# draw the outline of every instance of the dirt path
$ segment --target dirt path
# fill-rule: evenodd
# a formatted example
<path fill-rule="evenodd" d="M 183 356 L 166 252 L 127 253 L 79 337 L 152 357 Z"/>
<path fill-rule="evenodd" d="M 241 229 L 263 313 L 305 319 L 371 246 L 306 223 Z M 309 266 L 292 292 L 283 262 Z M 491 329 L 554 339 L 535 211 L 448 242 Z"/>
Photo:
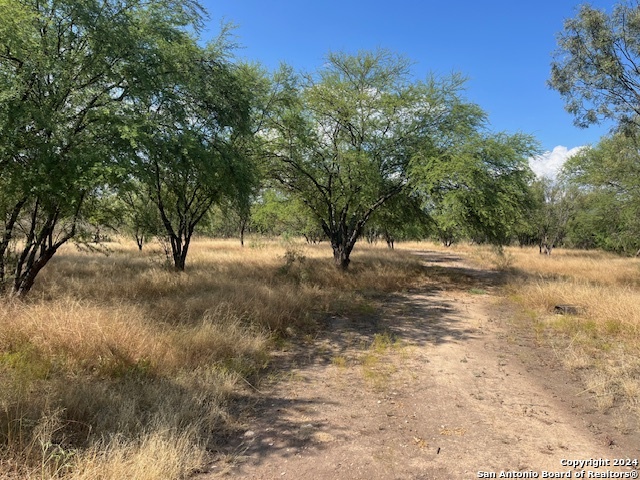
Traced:
<path fill-rule="evenodd" d="M 287 368 L 256 397 L 256 401 L 242 429 L 202 479 L 211 479 L 226 475 L 235 478 L 260 479 L 460 479 L 483 478 L 480 472 L 522 471 L 529 474 L 526 478 L 544 478 L 543 471 L 561 473 L 586 471 L 586 479 L 590 472 L 622 471 L 634 476 L 639 470 L 612 466 L 615 458 L 640 458 L 640 443 L 637 426 L 614 414 L 604 415 L 596 411 L 579 383 L 562 370 L 552 351 L 536 345 L 535 338 L 511 325 L 509 313 L 495 301 L 496 274 L 471 268 L 459 258 L 434 252 L 421 252 L 425 262 L 450 282 L 387 299 L 378 320 L 334 318 L 324 333 L 294 351 L 282 353 Z M 562 465 L 562 460 L 610 459 L 611 466 L 574 468 Z"/>

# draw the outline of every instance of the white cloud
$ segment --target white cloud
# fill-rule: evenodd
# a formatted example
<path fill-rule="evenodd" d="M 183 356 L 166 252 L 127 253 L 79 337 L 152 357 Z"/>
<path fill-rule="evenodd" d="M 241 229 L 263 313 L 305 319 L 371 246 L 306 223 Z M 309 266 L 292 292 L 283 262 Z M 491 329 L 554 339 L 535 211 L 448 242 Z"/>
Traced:
<path fill-rule="evenodd" d="M 576 154 L 586 147 L 583 146 L 575 147 L 571 149 L 563 146 L 556 146 L 552 151 L 548 151 L 541 155 L 534 157 L 529 160 L 530 167 L 538 177 L 546 177 L 554 180 L 567 159 Z"/>

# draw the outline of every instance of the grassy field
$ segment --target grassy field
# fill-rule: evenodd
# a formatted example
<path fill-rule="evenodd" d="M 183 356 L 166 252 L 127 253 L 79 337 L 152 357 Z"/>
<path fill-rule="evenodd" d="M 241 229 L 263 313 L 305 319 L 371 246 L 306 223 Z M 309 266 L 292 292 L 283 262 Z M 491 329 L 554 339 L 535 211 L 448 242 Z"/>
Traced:
<path fill-rule="evenodd" d="M 434 244 L 404 244 L 396 251 L 359 244 L 347 275 L 333 268 L 329 245 L 307 246 L 303 244 L 252 240 L 242 249 L 237 241 L 200 240 L 193 244 L 185 274 L 169 270 L 160 245 L 149 245 L 140 253 L 132 242 L 106 244 L 106 254 L 82 251 L 68 245 L 43 272 L 27 302 L 6 301 L 0 305 L 0 478 L 120 479 L 125 478 L 164 479 L 183 478 L 203 467 L 210 452 L 240 430 L 236 408 L 259 387 L 268 366 L 271 350 L 289 342 L 299 342 L 318 329 L 329 315 L 368 315 L 374 311 L 383 294 L 433 282 L 451 282 L 456 280 L 438 274 L 438 268 L 426 269 L 408 252 L 413 249 L 442 249 Z M 481 267 L 503 270 L 505 279 L 500 298 L 514 307 L 514 323 L 536 333 L 538 340 L 551 347 L 566 368 L 582 374 L 586 392 L 603 411 L 620 404 L 640 415 L 640 261 L 601 253 L 554 250 L 553 257 L 540 256 L 535 249 L 508 248 L 502 256 L 487 248 L 462 245 L 443 250 L 464 255 Z M 560 303 L 579 306 L 578 315 L 554 315 L 553 308 Z"/>
<path fill-rule="evenodd" d="M 243 248 L 235 241 L 199 241 L 192 244 L 186 274 L 169 270 L 159 245 L 149 245 L 140 253 L 132 242 L 106 244 L 107 255 L 67 246 L 42 273 L 28 301 L 4 302 L 0 307 L 0 478 L 120 479 L 125 478 L 164 479 L 183 478 L 204 465 L 207 455 L 237 427 L 234 409 L 259 381 L 274 347 L 318 328 L 328 314 L 359 314 L 372 311 L 376 296 L 420 283 L 425 272 L 408 253 L 388 252 L 386 248 L 362 247 L 353 256 L 352 271 L 342 275 L 332 265 L 329 246 L 308 247 L 301 244 L 255 241 Z"/>

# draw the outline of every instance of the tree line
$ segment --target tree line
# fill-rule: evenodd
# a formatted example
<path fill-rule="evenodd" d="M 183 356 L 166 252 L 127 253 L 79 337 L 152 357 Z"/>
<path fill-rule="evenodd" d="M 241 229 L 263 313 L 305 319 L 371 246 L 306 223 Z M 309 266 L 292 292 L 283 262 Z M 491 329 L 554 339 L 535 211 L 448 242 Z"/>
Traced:
<path fill-rule="evenodd" d="M 328 240 L 336 267 L 347 270 L 356 241 L 383 239 L 392 247 L 396 240 L 434 236 L 448 244 L 463 238 L 503 245 L 519 239 L 523 244 L 542 234 L 541 224 L 562 216 L 560 206 L 570 201 L 586 218 L 579 228 L 596 230 L 599 216 L 615 212 L 633 244 L 635 190 L 628 168 L 633 164 L 633 115 L 621 114 L 624 104 L 607 111 L 596 101 L 595 111 L 622 118 L 620 133 L 571 162 L 571 178 L 578 193 L 554 195 L 547 186 L 536 183 L 527 161 L 540 150 L 534 137 L 521 133 L 491 132 L 485 111 L 462 95 L 465 79 L 459 74 L 415 79 L 408 59 L 387 50 L 329 53 L 324 64 L 314 72 L 299 72 L 286 65 L 271 73 L 255 63 L 236 61 L 226 27 L 212 42 L 201 41 L 207 12 L 194 0 L 0 0 L 0 291 L 23 297 L 33 286 L 37 276 L 64 243 L 99 239 L 111 229 L 130 232 L 141 250 L 151 235 L 164 239 L 175 270 L 185 270 L 191 240 L 196 232 L 243 235 L 247 231 L 269 234 L 303 235 L 311 242 Z M 555 62 L 550 84 L 568 98 L 568 106 L 582 124 L 598 116 L 576 102 L 580 89 L 569 83 L 575 64 Z M 575 239 L 580 246 L 618 247 L 610 223 L 602 222 L 602 240 Z M 555 237 L 550 226 L 544 233 L 548 249 L 567 237 L 566 232 Z M 571 29 L 581 26 L 568 24 L 561 48 L 571 53 Z M 615 166 L 611 157 L 623 143 L 629 155 Z M 613 173 L 622 176 L 616 185 L 605 184 Z M 584 93 L 584 99 L 594 103 L 594 95 Z M 554 225 L 570 225 L 559 218 Z"/>

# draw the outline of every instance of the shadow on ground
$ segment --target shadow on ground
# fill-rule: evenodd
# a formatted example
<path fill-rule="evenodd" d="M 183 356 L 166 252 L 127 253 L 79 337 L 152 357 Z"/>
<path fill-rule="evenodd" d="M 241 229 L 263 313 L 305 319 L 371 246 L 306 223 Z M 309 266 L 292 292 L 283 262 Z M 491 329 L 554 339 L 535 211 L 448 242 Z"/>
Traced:
<path fill-rule="evenodd" d="M 468 292 L 472 289 L 486 291 L 503 284 L 503 275 L 499 272 L 476 269 L 464 266 L 460 257 L 436 252 L 413 252 L 422 258 L 428 282 L 408 292 L 389 295 L 376 299 L 377 307 L 373 313 L 354 316 L 330 316 L 324 319 L 319 329 L 313 334 L 292 340 L 275 355 L 266 378 L 271 379 L 254 390 L 255 395 L 244 400 L 243 410 L 239 414 L 241 421 L 239 426 L 227 439 L 227 443 L 218 449 L 218 462 L 226 460 L 234 463 L 248 457 L 255 466 L 268 461 L 271 456 L 290 457 L 305 451 L 323 451 L 328 445 L 318 441 L 316 436 L 330 426 L 323 423 L 322 415 L 305 415 L 310 412 L 320 412 L 335 403 L 328 398 L 287 398 L 269 393 L 280 389 L 274 388 L 280 381 L 294 381 L 297 389 L 304 391 L 306 382 L 322 380 L 322 369 L 336 363 L 336 359 L 355 358 L 371 349 L 377 335 L 384 335 L 404 345 L 438 345 L 449 342 L 461 343 L 475 338 L 478 331 L 461 326 L 465 310 L 459 302 L 443 300 L 440 292 L 445 291 Z M 333 437 L 347 434 L 332 425 L 331 432 Z M 310 381 L 306 373 L 311 371 L 315 372 Z"/>

